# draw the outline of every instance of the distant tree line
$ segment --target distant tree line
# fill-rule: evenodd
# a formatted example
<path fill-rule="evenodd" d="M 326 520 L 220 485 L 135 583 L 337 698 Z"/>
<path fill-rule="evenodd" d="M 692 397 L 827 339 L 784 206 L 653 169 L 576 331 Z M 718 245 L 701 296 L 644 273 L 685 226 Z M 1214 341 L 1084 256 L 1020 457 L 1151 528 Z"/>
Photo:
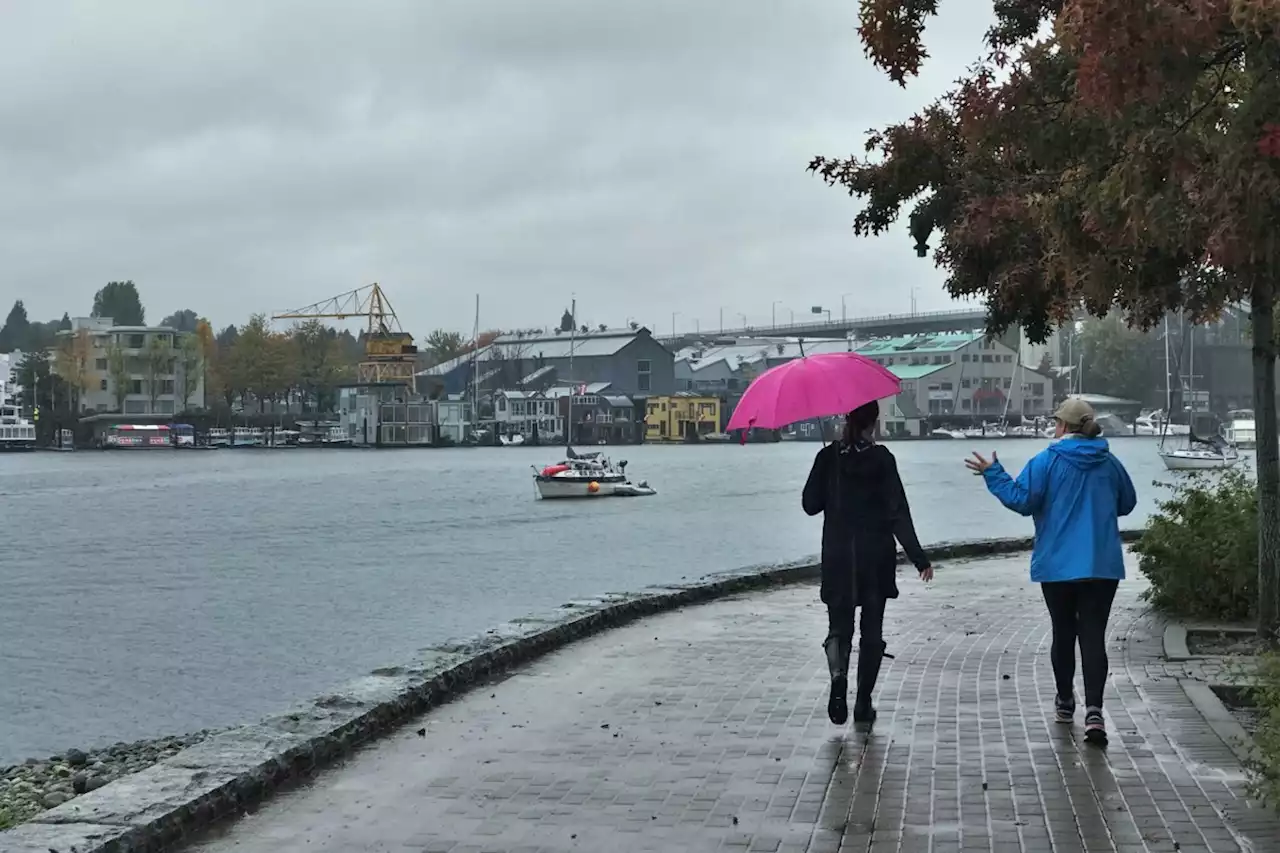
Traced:
<path fill-rule="evenodd" d="M 300 400 L 304 411 L 328 412 L 335 404 L 336 387 L 355 378 L 357 365 L 364 356 L 364 335 L 330 326 L 317 319 L 301 321 L 284 330 L 273 330 L 266 315 L 254 314 L 242 325 L 229 324 L 216 333 L 211 323 L 194 309 L 182 308 L 164 317 L 159 324 L 183 333 L 172 347 L 155 342 L 140 358 L 129 359 L 118 347 L 107 351 L 107 372 L 116 395 L 116 410 L 121 411 L 131 375 L 144 374 L 144 387 L 154 403 L 164 380 L 178 363 L 183 369 L 178 374 L 185 387 L 173 390 L 191 409 L 198 408 L 192 398 L 204 378 L 204 409 L 213 411 L 255 407 L 262 412 L 268 402 Z M 23 390 L 22 405 L 55 415 L 74 416 L 91 377 L 92 343 L 90 334 L 58 335 L 73 328 L 69 313 L 49 322 L 32 321 L 21 298 L 14 303 L 0 329 L 0 353 L 23 352 L 23 359 L 14 369 L 14 378 Z M 145 326 L 146 310 L 136 283 L 127 280 L 109 282 L 94 294 L 90 317 L 109 318 L 114 326 Z M 474 340 L 456 331 L 437 329 L 427 335 L 420 346 L 420 363 L 424 369 L 488 345 L 501 333 L 487 330 Z"/>

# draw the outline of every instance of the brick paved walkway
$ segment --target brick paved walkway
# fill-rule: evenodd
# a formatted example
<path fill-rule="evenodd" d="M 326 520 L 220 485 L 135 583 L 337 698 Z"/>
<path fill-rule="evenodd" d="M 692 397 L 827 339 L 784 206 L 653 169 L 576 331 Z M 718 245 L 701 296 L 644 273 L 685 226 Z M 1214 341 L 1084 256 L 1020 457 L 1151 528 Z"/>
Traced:
<path fill-rule="evenodd" d="M 385 850 L 463 853 L 559 851 L 905 851 L 1280 851 L 1280 823 L 1241 800 L 1243 776 L 1230 750 L 1205 726 L 1160 658 L 1160 626 L 1138 605 L 1134 580 L 1122 586 L 1112 626 L 1111 747 L 1105 754 L 1084 746 L 1079 734 L 1049 722 L 1048 628 L 1038 590 L 1026 581 L 1025 557 L 946 565 L 930 589 L 908 577 L 886 620 L 890 651 L 878 699 L 880 718 L 870 738 L 831 726 L 825 716 L 824 613 L 811 586 L 722 601 L 654 618 L 570 647 L 440 709 L 359 753 L 306 787 L 277 797 L 260 812 L 192 846 L 206 853 L 259 853 Z"/>

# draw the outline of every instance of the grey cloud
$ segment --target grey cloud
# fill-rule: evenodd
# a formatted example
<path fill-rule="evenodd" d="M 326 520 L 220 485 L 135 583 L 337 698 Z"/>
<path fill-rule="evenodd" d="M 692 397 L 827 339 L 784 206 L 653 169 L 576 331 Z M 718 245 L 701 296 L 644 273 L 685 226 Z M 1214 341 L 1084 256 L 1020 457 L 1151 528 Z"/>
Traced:
<path fill-rule="evenodd" d="M 858 150 L 865 129 L 906 115 L 977 56 L 988 7 L 978 0 L 953 0 L 947 21 L 929 39 L 935 58 L 924 81 L 901 93 L 867 65 L 853 31 L 856 4 L 848 0 L 641 2 L 434 0 L 215 2 L 9 0 L 0 15 L 0 143 L 0 249 L 7 260 L 1 297 L 24 298 L 36 318 L 87 311 L 93 290 L 112 277 L 138 280 L 152 316 L 189 306 L 221 323 L 240 322 L 251 312 L 301 305 L 378 279 L 386 286 L 408 328 L 420 336 L 434 326 L 470 327 L 473 294 L 481 293 L 486 327 L 552 323 L 573 292 L 593 322 L 619 323 L 629 316 L 667 330 L 672 310 L 714 326 L 720 309 L 763 321 L 776 298 L 798 311 L 850 292 L 851 311 L 905 310 L 911 286 L 919 286 L 922 306 L 943 307 L 939 273 L 912 257 L 904 234 L 863 242 L 848 231 L 854 205 L 803 172 L 810 155 Z"/>

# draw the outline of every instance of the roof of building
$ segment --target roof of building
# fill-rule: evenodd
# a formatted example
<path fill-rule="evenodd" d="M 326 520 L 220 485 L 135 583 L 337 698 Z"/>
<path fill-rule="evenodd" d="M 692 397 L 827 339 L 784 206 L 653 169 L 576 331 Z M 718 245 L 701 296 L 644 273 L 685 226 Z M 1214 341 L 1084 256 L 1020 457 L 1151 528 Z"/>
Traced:
<path fill-rule="evenodd" d="M 687 347 L 676 353 L 676 359 L 685 363 L 693 373 L 723 362 L 735 372 L 748 364 L 757 364 L 773 360 L 790 360 L 801 356 L 821 353 L 849 351 L 849 343 L 845 340 L 802 340 L 795 338 L 743 338 L 730 343 L 720 343 Z"/>
<path fill-rule="evenodd" d="M 551 359 L 569 358 L 571 350 L 574 357 L 596 357 L 613 355 L 640 337 L 650 336 L 648 330 L 643 328 L 634 330 L 627 328 L 600 331 L 552 334 L 507 334 L 496 339 L 490 347 L 498 353 L 497 357 L 514 358 L 532 358 L 539 357 Z"/>
<path fill-rule="evenodd" d="M 543 393 L 547 398 L 556 399 L 563 397 L 572 395 L 576 393 L 576 385 L 558 385 L 547 389 Z M 585 385 L 587 395 L 601 395 L 605 391 L 611 387 L 611 383 L 605 382 L 594 382 Z"/>
<path fill-rule="evenodd" d="M 601 395 L 602 400 L 612 407 L 617 408 L 632 407 L 634 404 L 631 399 L 625 396 L 617 395 Z"/>
<path fill-rule="evenodd" d="M 953 352 L 985 337 L 984 332 L 962 332 L 905 336 L 871 340 L 856 346 L 855 351 L 865 355 L 916 354 Z"/>
<path fill-rule="evenodd" d="M 421 371 L 417 375 L 445 375 L 470 362 L 473 357 L 483 362 L 506 359 L 568 359 L 571 352 L 574 358 L 608 357 L 617 353 L 640 337 L 649 337 L 649 331 L 642 327 L 636 330 L 620 329 L 582 333 L 502 335 L 486 346 L 473 353 L 469 352 Z M 541 370 L 549 369 L 545 365 Z"/>
<path fill-rule="evenodd" d="M 945 364 L 928 364 L 908 365 L 895 364 L 886 367 L 901 380 L 913 380 L 922 378 L 951 365 Z"/>
<path fill-rule="evenodd" d="M 555 366 L 551 365 L 547 365 L 537 369 L 522 379 L 520 384 L 525 385 L 533 384 L 551 376 L 556 370 Z"/>

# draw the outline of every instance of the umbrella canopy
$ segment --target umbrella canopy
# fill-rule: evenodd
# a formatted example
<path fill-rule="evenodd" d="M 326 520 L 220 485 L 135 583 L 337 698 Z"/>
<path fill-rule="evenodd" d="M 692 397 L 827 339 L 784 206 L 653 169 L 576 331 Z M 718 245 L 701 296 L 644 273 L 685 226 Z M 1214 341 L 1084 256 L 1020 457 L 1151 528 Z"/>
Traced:
<path fill-rule="evenodd" d="M 736 407 L 727 427 L 729 431 L 753 428 L 778 429 L 794 423 L 817 418 L 844 414 L 869 402 L 898 395 L 901 382 L 892 372 L 869 358 L 850 352 L 837 352 L 803 357 L 770 369 L 753 381 Z"/>

